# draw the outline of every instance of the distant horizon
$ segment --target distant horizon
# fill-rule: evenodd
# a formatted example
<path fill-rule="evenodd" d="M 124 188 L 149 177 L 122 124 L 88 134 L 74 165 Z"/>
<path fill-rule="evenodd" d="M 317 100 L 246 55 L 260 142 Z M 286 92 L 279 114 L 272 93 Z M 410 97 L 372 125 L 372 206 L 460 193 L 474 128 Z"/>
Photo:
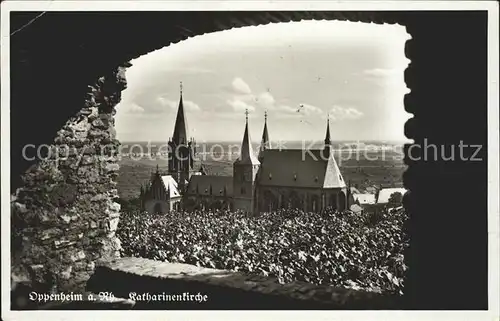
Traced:
<path fill-rule="evenodd" d="M 343 140 L 330 140 L 334 143 L 353 143 L 357 142 L 364 143 L 368 142 L 387 143 L 411 143 L 410 139 L 403 140 L 393 139 L 394 140 L 386 139 L 347 139 Z M 199 140 L 193 137 L 197 143 L 240 143 L 241 145 L 241 140 Z M 120 143 L 164 143 L 166 144 L 169 140 L 124 140 Z M 280 141 L 285 142 L 298 143 L 303 141 L 308 142 L 315 142 L 322 143 L 324 139 L 315 140 L 308 139 L 304 140 L 270 140 L 271 143 Z M 260 140 L 258 141 L 253 141 L 252 144 L 256 145 L 260 144 Z"/>

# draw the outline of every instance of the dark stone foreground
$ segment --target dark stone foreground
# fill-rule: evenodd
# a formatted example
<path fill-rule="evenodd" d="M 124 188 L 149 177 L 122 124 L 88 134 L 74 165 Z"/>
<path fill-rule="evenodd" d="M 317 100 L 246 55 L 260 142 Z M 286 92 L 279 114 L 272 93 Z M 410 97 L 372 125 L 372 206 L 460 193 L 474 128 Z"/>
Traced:
<path fill-rule="evenodd" d="M 275 279 L 261 276 L 251 276 L 236 272 L 204 268 L 186 264 L 169 263 L 139 258 L 120 258 L 97 266 L 95 272 L 87 283 L 87 290 L 96 293 L 112 293 L 114 297 L 130 300 L 128 301 L 115 302 L 113 308 L 110 304 L 108 308 L 161 309 L 199 309 L 203 310 L 220 309 L 270 309 L 274 310 L 289 309 L 401 309 L 401 299 L 394 296 L 341 288 L 324 285 L 319 286 L 301 282 L 297 282 L 283 285 L 278 283 Z M 155 300 L 152 295 L 174 295 L 185 296 L 173 300 L 166 297 Z M 142 300 L 140 296 L 146 296 L 151 295 Z M 79 309 L 76 305 L 73 309 Z"/>

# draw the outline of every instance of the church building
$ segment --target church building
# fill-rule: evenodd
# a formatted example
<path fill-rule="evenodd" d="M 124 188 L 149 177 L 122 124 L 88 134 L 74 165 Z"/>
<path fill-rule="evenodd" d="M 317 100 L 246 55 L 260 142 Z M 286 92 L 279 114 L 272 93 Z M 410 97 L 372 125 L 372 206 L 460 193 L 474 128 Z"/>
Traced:
<path fill-rule="evenodd" d="M 345 210 L 348 206 L 349 190 L 341 174 L 333 154 L 333 147 L 331 141 L 329 120 L 327 120 L 326 131 L 323 148 L 315 149 L 271 149 L 266 114 L 259 152 L 257 157 L 252 149 L 247 110 L 240 155 L 233 165 L 233 176 L 206 175 L 206 173 L 194 170 L 195 142 L 193 138 L 187 139 L 187 125 L 182 98 L 182 86 L 181 95 L 173 136 L 169 141 L 170 149 L 167 184 L 159 173 L 149 186 L 157 186 L 164 190 L 161 194 L 148 194 L 151 204 L 162 201 L 161 197 L 168 197 L 170 205 L 163 208 L 168 209 L 182 209 L 186 210 L 203 209 L 225 209 L 242 211 L 255 215 L 284 208 L 296 208 L 309 212 L 317 212 L 327 209 Z M 180 195 L 168 194 L 174 185 Z"/>
<path fill-rule="evenodd" d="M 142 210 L 143 210 L 149 213 L 163 213 L 174 210 L 179 210 L 182 200 L 182 196 L 178 189 L 178 184 L 172 175 L 161 175 L 158 166 L 156 172 L 152 174 L 149 184 L 144 187 L 141 186 L 140 197 Z"/>

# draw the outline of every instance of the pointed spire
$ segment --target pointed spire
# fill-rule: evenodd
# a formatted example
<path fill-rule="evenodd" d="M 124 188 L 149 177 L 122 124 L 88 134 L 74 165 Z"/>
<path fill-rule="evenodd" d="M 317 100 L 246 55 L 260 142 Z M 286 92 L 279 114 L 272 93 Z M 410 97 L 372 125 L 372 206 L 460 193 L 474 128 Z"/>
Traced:
<path fill-rule="evenodd" d="M 187 129 L 187 121 L 184 110 L 182 93 L 183 87 L 181 81 L 180 86 L 180 98 L 178 110 L 173 134 L 172 141 L 178 145 L 181 144 L 188 144 Z"/>
<path fill-rule="evenodd" d="M 330 129 L 329 122 L 329 115 L 328 113 L 327 120 L 327 127 L 325 141 L 325 145 L 331 145 Z"/>
<path fill-rule="evenodd" d="M 265 121 L 264 126 L 261 143 L 260 148 L 260 150 L 261 152 L 267 149 L 270 149 L 270 144 L 268 131 L 267 126 L 267 111 L 265 111 L 264 115 Z"/>
<path fill-rule="evenodd" d="M 241 147 L 241 152 L 239 160 L 241 162 L 253 164 L 259 164 L 259 162 L 255 156 L 253 152 L 251 143 L 250 134 L 248 128 L 248 109 L 246 109 L 245 112 L 246 117 L 246 121 L 244 135 Z"/>

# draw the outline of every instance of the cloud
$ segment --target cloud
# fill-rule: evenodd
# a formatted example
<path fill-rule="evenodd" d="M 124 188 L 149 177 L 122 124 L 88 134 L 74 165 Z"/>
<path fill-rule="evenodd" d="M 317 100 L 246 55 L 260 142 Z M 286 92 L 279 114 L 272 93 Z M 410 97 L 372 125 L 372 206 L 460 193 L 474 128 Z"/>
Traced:
<path fill-rule="evenodd" d="M 297 109 L 298 109 L 300 108 L 300 112 L 304 113 L 306 115 L 315 115 L 313 114 L 319 115 L 323 113 L 322 109 L 321 109 L 318 107 L 304 103 L 302 104 L 300 104 Z"/>
<path fill-rule="evenodd" d="M 365 75 L 375 77 L 387 77 L 400 76 L 401 74 L 401 70 L 395 69 L 394 69 L 375 68 L 373 69 L 364 70 L 363 73 Z"/>
<path fill-rule="evenodd" d="M 278 105 L 280 106 L 276 106 L 276 110 L 279 111 L 281 111 L 287 113 L 294 114 L 298 114 L 297 112 L 297 108 L 293 108 L 289 106 L 285 105 Z"/>
<path fill-rule="evenodd" d="M 199 105 L 191 101 L 188 100 L 184 102 L 184 106 L 187 110 L 192 111 L 200 111 L 201 109 Z"/>
<path fill-rule="evenodd" d="M 117 111 L 121 112 L 119 113 L 130 114 L 137 114 L 144 113 L 145 109 L 142 107 L 134 103 L 130 103 L 126 104 L 121 104 L 117 107 Z"/>
<path fill-rule="evenodd" d="M 275 107 L 275 100 L 273 96 L 268 92 L 263 92 L 265 93 L 262 93 L 256 97 L 256 101 L 257 101 L 259 105 L 267 109 L 274 109 Z"/>
<path fill-rule="evenodd" d="M 158 108 L 154 108 L 160 112 L 164 112 L 166 109 L 163 107 L 168 107 L 173 110 L 177 110 L 178 108 L 179 102 L 177 101 L 170 100 L 164 97 L 159 96 L 161 97 L 156 98 L 159 104 L 162 108 L 158 110 Z M 183 100 L 183 105 L 185 109 L 185 110 L 192 111 L 199 111 L 201 110 L 200 106 L 192 101 L 187 100 Z"/>
<path fill-rule="evenodd" d="M 252 92 L 249 85 L 242 79 L 238 77 L 236 78 L 234 78 L 232 82 L 232 88 L 235 92 L 239 94 L 243 94 L 248 95 L 252 93 Z"/>
<path fill-rule="evenodd" d="M 334 120 L 357 119 L 365 115 L 360 111 L 355 108 L 351 107 L 349 107 L 333 106 L 330 110 L 329 113 L 330 118 Z"/>
<path fill-rule="evenodd" d="M 168 72 L 170 73 L 175 72 L 185 74 L 212 74 L 216 73 L 213 70 L 194 66 L 179 68 L 173 68 L 167 65 L 163 69 L 162 67 L 162 71 Z M 155 64 L 155 68 L 158 68 L 157 64 L 156 66 Z"/>
<path fill-rule="evenodd" d="M 236 112 L 243 112 L 248 109 L 249 112 L 253 112 L 255 111 L 255 107 L 251 105 L 250 105 L 243 101 L 239 99 L 231 99 L 226 101 L 233 109 Z"/>

